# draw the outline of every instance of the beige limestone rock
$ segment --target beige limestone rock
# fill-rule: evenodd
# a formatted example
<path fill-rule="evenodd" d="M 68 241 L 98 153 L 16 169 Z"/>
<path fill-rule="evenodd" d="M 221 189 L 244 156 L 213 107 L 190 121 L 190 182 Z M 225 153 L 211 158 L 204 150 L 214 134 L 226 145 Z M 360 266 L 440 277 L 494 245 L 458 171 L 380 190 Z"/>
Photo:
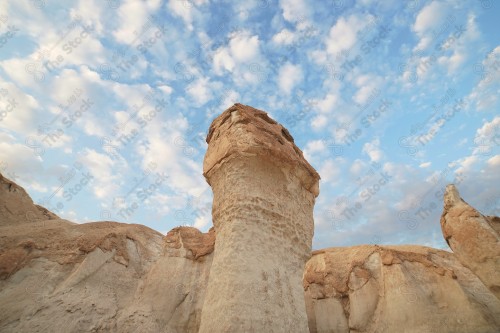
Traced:
<path fill-rule="evenodd" d="M 11 244 L 24 244 L 19 240 L 29 238 L 34 244 L 30 259 L 10 270 L 11 274 L 0 280 L 0 332 L 198 332 L 202 305 L 213 254 L 208 251 L 196 258 L 191 249 L 183 246 L 173 249 L 160 234 L 143 226 L 104 222 L 79 225 L 74 225 L 54 220 L 51 225 L 46 224 L 36 232 L 28 228 L 7 230 L 0 228 L 1 233 L 7 232 L 12 243 L 0 242 L 0 248 L 17 247 Z M 201 235 L 199 240 L 189 237 L 191 242 L 204 243 L 209 236 L 194 230 Z M 177 229 L 169 237 L 179 237 L 185 230 Z M 50 246 L 58 243 L 65 248 Z M 43 234 L 55 236 L 46 239 Z"/>
<path fill-rule="evenodd" d="M 498 232 L 500 222 L 498 217 L 486 217 L 468 204 L 460 197 L 459 193 L 454 185 L 448 185 L 444 195 L 444 209 L 441 218 L 441 226 L 444 238 L 462 264 L 472 270 L 495 295 L 500 299 L 500 236 Z"/>
<path fill-rule="evenodd" d="M 463 267 L 453 254 L 445 251 L 419 246 L 379 246 L 364 245 L 344 248 L 330 248 L 313 252 L 312 258 L 308 261 L 304 274 L 304 285 L 310 332 L 324 333 L 329 332 L 438 332 L 442 333 L 475 332 L 498 332 L 500 328 L 500 302 L 469 269 Z"/>
<path fill-rule="evenodd" d="M 0 332 L 152 332 L 198 332 L 202 306 L 210 269 L 215 236 L 213 231 L 204 234 L 194 228 L 181 227 L 174 229 L 164 236 L 145 226 L 112 222 L 101 222 L 78 224 L 60 219 L 43 219 L 44 215 L 49 218 L 56 216 L 42 213 L 39 220 L 29 221 L 24 218 L 23 210 L 34 211 L 35 206 L 22 188 L 3 178 L 4 182 L 14 184 L 0 188 L 0 198 L 5 198 L 10 210 L 5 210 L 0 227 Z"/>
<path fill-rule="evenodd" d="M 0 227 L 15 224 L 30 223 L 34 222 L 55 219 L 59 219 L 56 215 L 43 207 L 34 204 L 31 198 L 22 187 L 0 174 Z"/>
<path fill-rule="evenodd" d="M 301 281 L 305 263 L 310 256 L 313 231 L 313 206 L 319 191 L 319 176 L 303 157 L 302 153 L 295 145 L 288 131 L 262 111 L 236 103 L 213 121 L 207 138 L 208 148 L 204 162 L 204 174 L 214 193 L 212 214 L 216 237 L 214 256 L 201 318 L 200 333 L 225 332 L 308 332 L 308 327 Z"/>
<path fill-rule="evenodd" d="M 136 290 L 134 299 L 120 315 L 118 319 L 118 325 L 126 329 L 130 332 L 144 332 L 144 323 L 151 329 L 147 332 L 170 332 L 179 333 L 183 332 L 194 333 L 199 331 L 201 313 L 213 255 L 214 239 L 215 235 L 213 231 L 205 234 L 194 228 L 186 227 L 179 227 L 170 231 L 164 239 L 164 249 L 162 254 L 147 273 L 140 281 L 140 285 Z"/>

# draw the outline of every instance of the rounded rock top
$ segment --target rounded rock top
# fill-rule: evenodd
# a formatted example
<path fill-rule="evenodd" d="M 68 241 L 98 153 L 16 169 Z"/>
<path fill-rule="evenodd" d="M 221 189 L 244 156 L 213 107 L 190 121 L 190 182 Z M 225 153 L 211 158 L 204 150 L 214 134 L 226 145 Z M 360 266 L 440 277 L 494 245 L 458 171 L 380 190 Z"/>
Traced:
<path fill-rule="evenodd" d="M 274 120 L 264 111 L 245 105 L 236 103 L 214 119 L 210 127 L 206 140 L 208 147 L 204 160 L 203 169 L 204 176 L 208 179 L 211 172 L 227 160 L 240 156 L 260 156 L 271 159 L 276 162 L 293 168 L 306 189 L 316 196 L 319 194 L 319 182 L 320 176 L 304 157 L 302 152 L 295 144 L 293 138 L 286 128 Z"/>

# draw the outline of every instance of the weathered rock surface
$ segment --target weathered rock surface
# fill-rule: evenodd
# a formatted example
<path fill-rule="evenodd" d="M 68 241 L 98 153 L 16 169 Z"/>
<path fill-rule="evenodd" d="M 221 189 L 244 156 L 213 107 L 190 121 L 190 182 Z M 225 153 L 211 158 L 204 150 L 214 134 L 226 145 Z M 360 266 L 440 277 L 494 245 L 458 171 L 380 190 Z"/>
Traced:
<path fill-rule="evenodd" d="M 31 198 L 23 188 L 0 174 L 0 227 L 15 224 L 30 222 L 34 222 L 42 220 L 58 219 L 57 216 L 43 207 L 34 204 Z"/>
<path fill-rule="evenodd" d="M 444 209 L 441 218 L 441 224 L 443 235 L 448 244 L 462 264 L 472 270 L 495 295 L 500 299 L 500 236 L 498 231 L 500 227 L 500 218 L 483 216 L 482 214 L 465 202 L 460 196 L 454 185 L 448 185 L 445 192 L 444 199 Z"/>
<path fill-rule="evenodd" d="M 307 332 L 308 328 L 303 291 L 301 284 L 305 263 L 310 258 L 313 232 L 313 210 L 315 199 L 319 192 L 319 176 L 304 158 L 288 132 L 264 112 L 236 103 L 213 121 L 207 138 L 208 148 L 204 162 L 204 174 L 214 193 L 213 210 L 213 220 L 216 237 L 215 249 L 200 326 L 200 333 L 221 332 Z"/>
<path fill-rule="evenodd" d="M 113 222 L 77 224 L 60 218 L 42 207 L 35 205 L 24 189 L 0 175 L 0 332 L 155 332 L 179 333 L 216 332 L 500 332 L 500 301 L 498 297 L 498 237 L 500 218 L 482 215 L 463 201 L 454 187 L 448 187 L 441 223 L 445 237 L 455 253 L 419 246 L 360 246 L 326 249 L 310 252 L 313 229 L 312 206 L 319 191 L 317 174 L 304 158 L 287 131 L 261 111 L 237 104 L 215 120 L 208 135 L 209 147 L 204 163 L 204 173 L 214 192 L 213 227 L 207 234 L 188 227 L 176 227 L 164 236 L 146 226 Z"/>
<path fill-rule="evenodd" d="M 0 231 L 0 332 L 197 332 L 212 258 L 214 232 L 204 234 L 193 228 L 182 227 L 173 229 L 165 236 L 145 226 L 112 222 L 99 222 L 83 224 L 76 224 L 60 219 L 31 221 L 23 218 L 22 209 L 23 205 L 32 212 L 31 199 L 19 195 L 17 204 L 12 196 L 8 207 L 20 207 L 10 215 L 8 211 L 2 215 Z M 10 187 L 1 187 L 0 197 L 12 195 L 4 192 Z M 18 193 L 26 194 L 20 187 L 16 187 Z M 18 223 L 13 222 L 20 216 Z"/>
<path fill-rule="evenodd" d="M 421 246 L 389 246 L 363 245 L 343 248 L 330 248 L 313 252 L 312 258 L 308 261 L 304 274 L 304 285 L 310 332 L 454 332 L 498 332 L 500 325 L 500 302 L 469 269 L 463 267 L 453 253 Z"/>

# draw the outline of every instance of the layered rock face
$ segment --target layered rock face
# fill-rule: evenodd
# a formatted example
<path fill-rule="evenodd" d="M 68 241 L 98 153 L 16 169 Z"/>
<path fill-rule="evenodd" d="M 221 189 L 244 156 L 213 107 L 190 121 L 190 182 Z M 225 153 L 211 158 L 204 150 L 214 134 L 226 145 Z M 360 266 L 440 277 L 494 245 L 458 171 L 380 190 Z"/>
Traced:
<path fill-rule="evenodd" d="M 310 256 L 313 231 L 313 209 L 315 198 L 319 192 L 319 176 L 303 157 L 301 151 L 296 147 L 290 134 L 264 112 L 241 104 L 236 104 L 215 119 L 211 126 L 207 140 L 209 145 L 204 162 L 204 175 L 212 187 L 214 198 L 212 211 L 214 227 L 216 235 L 215 250 L 201 319 L 200 332 L 307 332 L 308 328 L 303 291 L 301 284 L 304 266 Z"/>
<path fill-rule="evenodd" d="M 448 252 L 421 246 L 385 246 L 363 245 L 343 248 L 330 248 L 313 252 L 312 258 L 308 261 L 304 274 L 304 285 L 310 332 L 324 333 L 329 332 L 343 333 L 354 332 L 438 332 L 443 333 L 498 332 L 500 325 L 500 302 L 472 272 L 461 264 L 453 254 Z"/>
<path fill-rule="evenodd" d="M 3 214 L 0 229 L 0 332 L 150 332 L 198 332 L 202 306 L 211 264 L 214 240 L 214 232 L 204 234 L 194 228 L 183 227 L 174 229 L 165 236 L 145 226 L 112 222 L 101 222 L 77 224 L 61 219 L 42 219 L 45 214 L 43 210 L 40 219 L 33 221 L 22 218 L 15 222 L 24 206 L 25 211 L 33 211 L 37 208 L 24 197 L 19 197 L 17 205 L 13 196 L 8 204 L 20 207 L 11 215 Z M 14 195 L 1 188 L 0 197 Z M 21 193 L 22 188 L 11 186 Z"/>
<path fill-rule="evenodd" d="M 441 225 L 444 236 L 448 244 L 462 264 L 472 270 L 495 295 L 500 299 L 500 237 L 499 233 L 500 221 L 499 217 L 487 217 L 483 215 L 464 201 L 460 196 L 454 185 L 448 185 L 445 192 L 444 199 L 444 209 L 441 218 Z"/>

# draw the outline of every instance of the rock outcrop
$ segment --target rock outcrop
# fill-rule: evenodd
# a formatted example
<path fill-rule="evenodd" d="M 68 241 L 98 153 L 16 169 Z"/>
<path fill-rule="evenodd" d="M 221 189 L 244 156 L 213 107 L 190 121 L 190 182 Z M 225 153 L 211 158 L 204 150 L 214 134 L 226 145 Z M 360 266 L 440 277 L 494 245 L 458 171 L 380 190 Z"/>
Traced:
<path fill-rule="evenodd" d="M 23 188 L 0 174 L 0 227 L 5 226 L 22 223 L 28 223 L 46 220 L 59 219 L 56 215 L 49 211 L 45 208 L 38 205 L 35 205 L 30 197 Z"/>
<path fill-rule="evenodd" d="M 444 209 L 441 218 L 441 226 L 444 237 L 448 244 L 462 264 L 472 270 L 495 295 L 500 299 L 500 238 L 499 231 L 500 219 L 497 217 L 487 217 L 483 215 L 464 201 L 460 196 L 454 185 L 448 185 L 445 192 L 444 199 Z"/>
<path fill-rule="evenodd" d="M 42 214 L 39 220 L 26 220 L 21 210 L 33 211 L 30 197 L 18 196 L 17 203 L 15 197 L 10 197 L 9 207 L 19 207 L 17 211 L 7 212 L 2 217 L 0 229 L 0 332 L 198 332 L 203 301 L 209 274 L 214 243 L 214 232 L 204 234 L 194 228 L 182 227 L 173 229 L 165 236 L 147 227 L 140 225 L 111 222 L 99 222 L 79 224 L 56 218 L 43 220 L 43 216 L 51 218 L 55 215 Z M 0 197 L 9 197 L 8 188 L 2 187 L 0 191 Z M 26 193 L 21 188 L 16 186 L 18 193 Z M 18 223 L 12 223 L 19 217 Z"/>
<path fill-rule="evenodd" d="M 500 221 L 498 217 L 484 216 L 463 201 L 454 187 L 448 187 L 441 222 L 444 236 L 454 253 L 421 246 L 377 246 L 366 245 L 310 251 L 313 229 L 312 208 L 319 191 L 317 174 L 304 158 L 286 130 L 261 111 L 236 103 L 213 122 L 208 135 L 209 148 L 204 163 L 204 173 L 214 192 L 213 218 L 214 226 L 207 234 L 190 227 L 175 227 L 165 236 L 145 226 L 107 221 L 79 224 L 62 219 L 34 203 L 23 188 L 0 175 L 0 332 L 58 332 L 183 333 L 212 332 L 444 332 L 500 332 L 499 267 L 498 236 Z"/>
<path fill-rule="evenodd" d="M 469 269 L 463 267 L 453 253 L 421 246 L 385 246 L 363 245 L 343 248 L 330 248 L 313 252 L 312 258 L 308 261 L 304 274 L 304 286 L 310 332 L 335 332 L 339 333 L 358 332 L 437 332 L 443 333 L 498 332 L 500 325 L 500 302 Z"/>
<path fill-rule="evenodd" d="M 304 158 L 288 131 L 262 111 L 236 103 L 212 122 L 207 139 L 208 147 L 204 162 L 204 174 L 214 193 L 212 216 L 216 235 L 215 250 L 201 320 L 200 333 L 221 332 L 307 332 L 308 328 L 303 291 L 301 283 L 305 263 L 310 258 L 313 233 L 313 210 L 315 199 L 319 192 L 319 176 Z"/>

